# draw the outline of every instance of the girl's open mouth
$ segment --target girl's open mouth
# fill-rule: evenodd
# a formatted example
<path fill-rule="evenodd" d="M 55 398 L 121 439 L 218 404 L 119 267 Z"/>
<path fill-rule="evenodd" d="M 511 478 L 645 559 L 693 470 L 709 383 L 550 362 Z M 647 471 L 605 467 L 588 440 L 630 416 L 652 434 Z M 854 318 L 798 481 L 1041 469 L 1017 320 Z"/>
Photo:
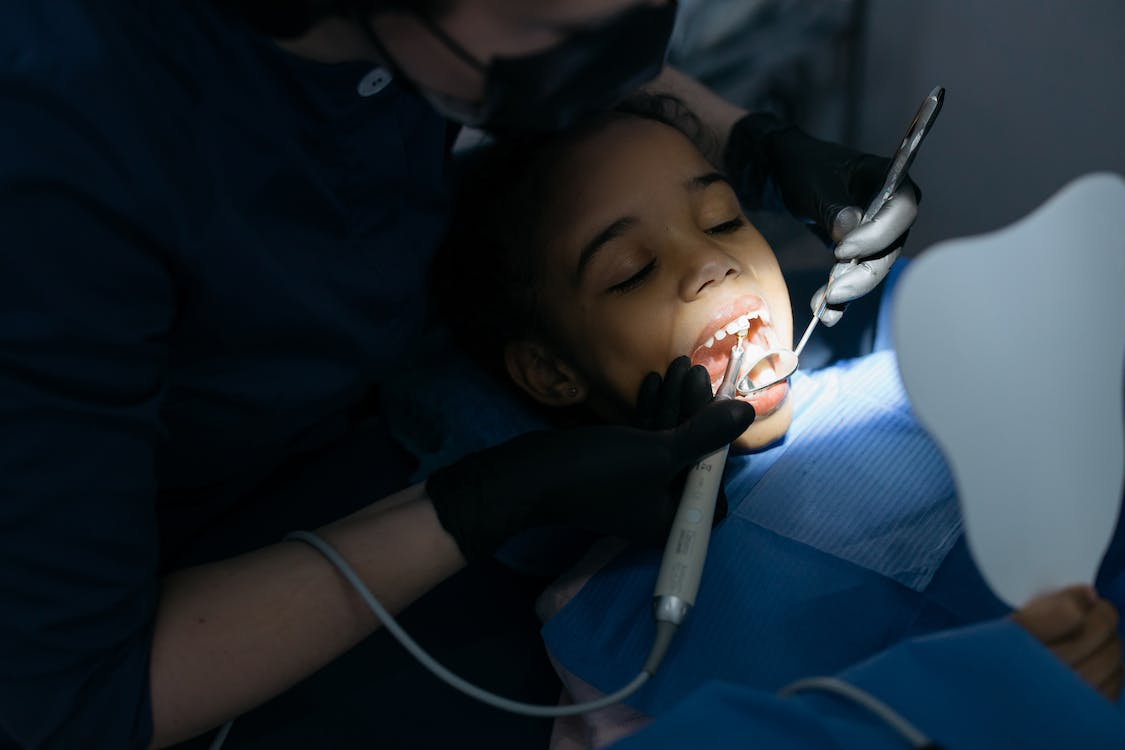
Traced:
<path fill-rule="evenodd" d="M 722 382 L 733 348 L 738 340 L 737 332 L 744 329 L 747 333 L 743 342 L 744 354 L 739 379 L 745 376 L 770 349 L 779 349 L 779 338 L 771 323 L 768 309 L 762 304 L 749 304 L 749 310 L 716 327 L 691 355 L 692 365 L 702 365 L 707 369 L 712 385 L 712 391 L 716 393 Z M 786 380 L 761 390 L 756 391 L 747 396 L 735 395 L 738 399 L 753 404 L 759 418 L 766 416 L 780 407 L 788 393 L 789 386 Z M 755 381 L 769 381 L 768 373 L 761 373 L 764 365 L 755 372 Z"/>

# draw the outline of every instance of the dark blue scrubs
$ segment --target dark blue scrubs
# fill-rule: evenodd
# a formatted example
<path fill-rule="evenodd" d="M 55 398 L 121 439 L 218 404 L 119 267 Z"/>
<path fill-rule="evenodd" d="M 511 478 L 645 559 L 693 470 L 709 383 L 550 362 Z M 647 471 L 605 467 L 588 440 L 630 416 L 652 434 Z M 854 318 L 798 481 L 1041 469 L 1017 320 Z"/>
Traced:
<path fill-rule="evenodd" d="M 376 447 L 383 441 L 362 405 L 418 332 L 424 312 L 424 276 L 447 211 L 445 179 L 450 129 L 424 102 L 363 64 L 319 65 L 300 60 L 212 12 L 202 0 L 6 0 L 0 6 L 0 746 L 142 747 L 151 736 L 148 664 L 159 575 L 197 555 L 199 541 L 239 516 L 250 501 L 267 508 L 282 466 L 294 478 L 303 458 L 325 452 L 361 426 Z M 348 504 L 367 504 L 404 481 L 409 468 L 376 449 L 366 452 L 363 470 L 372 477 L 360 495 L 341 503 L 320 483 L 316 509 L 327 520 Z"/>

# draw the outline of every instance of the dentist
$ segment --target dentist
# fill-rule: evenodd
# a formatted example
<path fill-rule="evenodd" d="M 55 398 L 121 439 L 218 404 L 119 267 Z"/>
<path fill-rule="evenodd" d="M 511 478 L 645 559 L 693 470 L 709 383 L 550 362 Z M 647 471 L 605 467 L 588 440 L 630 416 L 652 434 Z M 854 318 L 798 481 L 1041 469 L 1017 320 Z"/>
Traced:
<path fill-rule="evenodd" d="M 550 522 L 656 541 L 672 519 L 681 469 L 743 431 L 754 414 L 742 403 L 703 404 L 675 431 L 592 428 L 524 437 L 464 460 L 420 486 L 406 487 L 411 464 L 386 433 L 374 394 L 422 328 L 426 270 L 448 214 L 447 165 L 461 122 L 500 133 L 561 128 L 647 82 L 691 103 L 720 137 L 715 155 L 746 186 L 750 202 L 774 193 L 793 212 L 840 239 L 849 229 L 850 207 L 867 204 L 886 162 L 812 139 L 769 116 L 750 116 L 661 64 L 676 12 L 670 0 L 12 0 L 0 8 L 0 513 L 0 746 L 145 748 L 181 742 L 269 700 L 367 637 L 377 624 L 334 571 L 309 548 L 276 540 L 292 528 L 319 528 L 394 612 L 521 529 Z M 917 210 L 913 188 L 897 196 L 880 226 L 856 231 L 840 250 L 888 263 Z M 861 295 L 881 279 L 879 268 L 841 294 Z"/>

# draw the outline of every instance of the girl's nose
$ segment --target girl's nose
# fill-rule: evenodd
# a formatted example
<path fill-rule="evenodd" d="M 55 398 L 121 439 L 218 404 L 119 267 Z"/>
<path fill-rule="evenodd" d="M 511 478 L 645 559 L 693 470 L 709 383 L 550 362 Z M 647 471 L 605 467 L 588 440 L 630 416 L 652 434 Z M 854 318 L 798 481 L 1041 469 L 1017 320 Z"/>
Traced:
<path fill-rule="evenodd" d="M 691 301 L 697 298 L 709 287 L 720 285 L 724 280 L 736 277 L 742 272 L 735 258 L 714 248 L 701 248 L 697 246 L 687 256 L 680 284 L 680 295 L 686 301 Z"/>

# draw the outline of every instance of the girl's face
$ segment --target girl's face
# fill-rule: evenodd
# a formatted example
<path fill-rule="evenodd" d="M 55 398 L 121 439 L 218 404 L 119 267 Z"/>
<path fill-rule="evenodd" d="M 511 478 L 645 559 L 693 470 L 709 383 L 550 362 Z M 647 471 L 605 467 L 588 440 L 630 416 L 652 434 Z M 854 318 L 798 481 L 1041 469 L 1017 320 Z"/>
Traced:
<path fill-rule="evenodd" d="M 557 341 L 543 348 L 552 352 L 578 387 L 579 398 L 604 417 L 618 420 L 631 411 L 644 376 L 651 371 L 663 373 L 670 361 L 683 354 L 707 368 L 714 388 L 721 381 L 736 337 L 723 329 L 743 317 L 750 320 L 746 362 L 753 361 L 755 348 L 792 348 L 792 322 L 788 292 L 772 249 L 743 215 L 734 191 L 684 135 L 663 123 L 630 117 L 612 122 L 568 151 L 554 183 L 541 234 L 545 239 L 539 270 L 542 315 Z M 787 381 L 746 399 L 756 407 L 757 419 L 735 444 L 743 448 L 761 447 L 787 431 L 791 416 Z"/>

